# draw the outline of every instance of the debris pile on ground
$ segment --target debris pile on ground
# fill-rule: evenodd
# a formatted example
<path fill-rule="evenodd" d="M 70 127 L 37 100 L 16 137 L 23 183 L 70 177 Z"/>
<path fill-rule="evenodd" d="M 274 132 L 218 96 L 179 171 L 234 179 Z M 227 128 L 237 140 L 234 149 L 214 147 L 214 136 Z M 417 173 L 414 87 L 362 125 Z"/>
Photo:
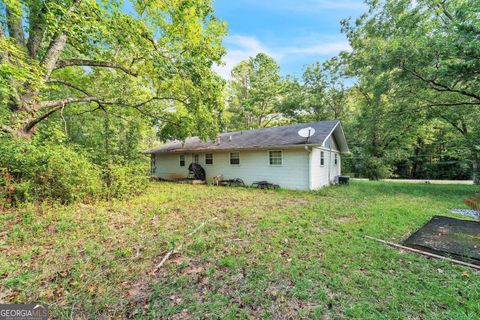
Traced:
<path fill-rule="evenodd" d="M 279 187 L 279 185 L 277 184 L 270 183 L 267 181 L 258 181 L 253 183 L 252 182 L 252 187 L 256 187 L 262 189 L 278 189 Z"/>
<path fill-rule="evenodd" d="M 219 183 L 220 185 L 225 186 L 245 186 L 245 184 L 243 180 L 239 178 L 234 178 L 236 179 L 221 180 Z"/>
<path fill-rule="evenodd" d="M 469 209 L 456 208 L 453 208 L 449 209 L 449 211 L 454 213 L 462 215 L 468 217 L 480 220 L 480 211 Z"/>

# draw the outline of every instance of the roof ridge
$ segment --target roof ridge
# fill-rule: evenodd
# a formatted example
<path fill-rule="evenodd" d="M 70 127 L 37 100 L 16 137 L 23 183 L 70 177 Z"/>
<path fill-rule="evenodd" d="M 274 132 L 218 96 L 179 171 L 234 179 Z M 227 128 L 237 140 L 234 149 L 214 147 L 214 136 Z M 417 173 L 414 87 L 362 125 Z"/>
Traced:
<path fill-rule="evenodd" d="M 303 123 L 299 123 L 287 125 L 277 126 L 268 127 L 251 129 L 247 129 L 234 131 L 221 133 L 219 134 L 229 134 L 241 132 L 253 131 L 266 130 L 274 128 L 282 128 L 298 126 L 303 125 L 308 125 L 325 122 L 340 122 L 340 120 L 336 119 L 332 120 L 324 120 L 309 122 Z M 190 137 L 192 138 L 197 137 L 199 136 L 193 136 L 195 137 Z"/>
<path fill-rule="evenodd" d="M 266 147 L 282 146 L 321 145 L 324 141 L 338 125 L 341 121 L 336 120 L 324 120 L 313 122 L 299 123 L 282 126 L 277 126 L 247 130 L 243 130 L 221 133 L 214 139 L 206 141 L 202 141 L 198 136 L 190 137 L 185 140 L 175 140 L 148 151 L 145 153 L 176 152 L 183 152 L 199 150 L 215 150 L 238 149 Z M 298 133 L 298 128 L 310 126 L 315 129 L 315 133 L 308 139 L 302 138 Z"/>

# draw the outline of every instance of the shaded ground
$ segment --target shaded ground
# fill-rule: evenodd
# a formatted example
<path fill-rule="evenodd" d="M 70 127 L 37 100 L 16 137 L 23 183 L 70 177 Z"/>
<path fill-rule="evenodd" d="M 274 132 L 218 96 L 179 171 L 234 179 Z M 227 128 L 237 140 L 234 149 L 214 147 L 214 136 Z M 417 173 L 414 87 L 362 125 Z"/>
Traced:
<path fill-rule="evenodd" d="M 364 240 L 365 234 L 399 243 L 436 214 L 455 216 L 448 208 L 461 206 L 462 199 L 480 191 L 477 186 L 412 184 L 354 181 L 350 186 L 329 188 L 314 192 L 256 190 L 252 189 L 153 183 L 145 195 L 127 201 L 88 205 L 27 207 L 0 215 L 0 300 L 7 302 L 25 302 L 39 300 L 47 303 L 56 318 L 102 318 L 235 318 L 316 318 L 320 319 L 359 318 L 477 319 L 480 315 L 480 276 L 470 269 L 404 252 Z M 155 267 L 166 252 L 181 244 L 183 248 L 158 271 Z M 206 226 L 192 236 L 187 235 L 206 220 Z"/>

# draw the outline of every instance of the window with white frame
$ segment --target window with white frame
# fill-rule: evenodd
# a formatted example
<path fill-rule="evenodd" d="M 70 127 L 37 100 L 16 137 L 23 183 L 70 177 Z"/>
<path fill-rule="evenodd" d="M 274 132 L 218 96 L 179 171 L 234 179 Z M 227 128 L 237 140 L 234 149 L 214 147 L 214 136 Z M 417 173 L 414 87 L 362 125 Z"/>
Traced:
<path fill-rule="evenodd" d="M 239 165 L 240 163 L 240 157 L 239 152 L 231 152 L 230 155 L 230 165 Z"/>
<path fill-rule="evenodd" d="M 338 154 L 335 153 L 334 158 L 334 164 L 337 165 L 338 163 Z"/>
<path fill-rule="evenodd" d="M 205 154 L 205 164 L 208 165 L 213 165 L 213 154 Z"/>
<path fill-rule="evenodd" d="M 320 166 L 324 166 L 325 162 L 324 151 L 320 151 Z"/>
<path fill-rule="evenodd" d="M 184 167 L 185 165 L 185 155 L 180 155 L 179 160 L 180 160 L 179 163 L 181 167 Z"/>
<path fill-rule="evenodd" d="M 282 151 L 269 151 L 269 164 L 272 166 L 278 165 L 276 166 L 282 165 Z"/>

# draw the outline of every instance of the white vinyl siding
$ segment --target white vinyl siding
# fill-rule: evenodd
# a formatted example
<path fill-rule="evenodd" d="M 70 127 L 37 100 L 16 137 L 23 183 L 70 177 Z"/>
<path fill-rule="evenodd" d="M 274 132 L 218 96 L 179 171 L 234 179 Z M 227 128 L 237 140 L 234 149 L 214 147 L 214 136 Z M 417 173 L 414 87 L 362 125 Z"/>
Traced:
<path fill-rule="evenodd" d="M 272 166 L 281 166 L 283 162 L 283 160 L 282 151 L 269 151 L 269 165 Z"/>
<path fill-rule="evenodd" d="M 212 152 L 214 160 L 214 165 L 203 166 L 206 172 L 207 179 L 210 183 L 214 176 L 223 175 L 224 179 L 228 179 L 241 178 L 247 185 L 251 185 L 253 182 L 265 180 L 280 185 L 281 188 L 290 189 L 296 189 L 309 190 L 309 154 L 303 147 L 295 149 L 286 149 L 282 150 L 282 166 L 270 166 L 267 158 L 268 154 L 268 150 L 243 150 L 240 152 L 231 152 L 239 154 L 241 161 L 241 165 L 230 165 L 230 151 L 216 152 Z M 156 155 L 157 163 L 155 176 L 167 179 L 187 178 L 188 174 L 187 167 L 178 167 L 178 154 L 170 154 L 166 153 Z M 187 154 L 187 158 L 191 158 L 191 154 Z"/>

